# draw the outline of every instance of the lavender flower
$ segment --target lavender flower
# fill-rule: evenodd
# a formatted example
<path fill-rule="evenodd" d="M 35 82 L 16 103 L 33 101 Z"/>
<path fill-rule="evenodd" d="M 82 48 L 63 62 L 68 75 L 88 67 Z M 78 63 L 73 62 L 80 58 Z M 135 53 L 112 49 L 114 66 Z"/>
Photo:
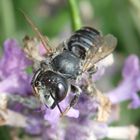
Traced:
<path fill-rule="evenodd" d="M 36 118 L 35 116 L 28 117 L 28 120 L 26 121 L 28 125 L 27 126 L 26 128 L 25 126 L 25 131 L 28 133 L 32 135 L 37 135 L 41 134 L 43 127 L 43 121 L 40 120 L 40 118 Z"/>
<path fill-rule="evenodd" d="M 94 98 L 92 98 L 88 96 L 84 93 L 82 93 L 79 98 L 79 100 L 76 106 L 77 110 L 78 109 L 80 113 L 79 119 L 85 117 L 85 118 L 88 117 L 89 118 L 90 117 L 94 117 L 97 113 L 99 105 L 99 102 Z"/>
<path fill-rule="evenodd" d="M 31 93 L 30 81 L 31 77 L 24 71 L 30 64 L 31 66 L 31 61 L 30 61 L 26 58 L 24 53 L 19 46 L 19 45 L 16 40 L 12 39 L 7 39 L 4 44 L 4 54 L 0 61 L 0 80 L 1 78 L 0 85 L 0 92 L 17 93 L 21 94 L 22 95 L 26 95 L 30 93 Z"/>
<path fill-rule="evenodd" d="M 69 117 L 60 117 L 60 110 L 56 107 L 52 110 L 49 109 L 43 106 L 44 111 L 36 112 L 33 111 L 34 101 L 36 101 L 27 95 L 31 95 L 31 86 L 30 84 L 31 76 L 26 73 L 25 70 L 28 66 L 32 65 L 32 62 L 28 60 L 25 56 L 24 52 L 20 49 L 18 44 L 16 40 L 8 39 L 4 44 L 4 54 L 0 61 L 0 88 L 1 96 L 7 95 L 3 93 L 15 93 L 19 94 L 12 96 L 18 98 L 12 101 L 19 101 L 24 107 L 24 111 L 19 110 L 18 113 L 12 110 L 14 108 L 10 106 L 11 110 L 7 109 L 10 114 L 11 112 L 12 117 L 8 116 L 0 107 L 0 114 L 4 119 L 3 124 L 7 124 L 13 126 L 14 126 L 14 122 L 18 127 L 24 127 L 27 133 L 40 136 L 42 140 L 50 139 L 51 140 L 57 139 L 66 140 L 72 139 L 75 140 L 87 140 L 91 139 L 94 140 L 101 139 L 105 137 L 111 137 L 115 138 L 115 135 L 111 135 L 113 130 L 122 130 L 122 127 L 114 129 L 112 126 L 111 128 L 105 123 L 100 123 L 95 121 L 95 117 L 99 111 L 99 107 L 102 107 L 101 103 L 98 97 L 98 94 L 92 98 L 85 94 L 86 90 L 81 94 L 78 103 L 74 110 L 72 107 L 66 115 Z M 138 96 L 132 96 L 132 93 L 136 93 L 139 89 L 139 73 L 138 58 L 135 56 L 131 56 L 126 62 L 125 66 L 123 70 L 123 84 L 120 84 L 120 90 L 115 90 L 120 92 L 122 89 L 128 93 L 123 96 L 123 100 L 130 99 L 134 99 L 134 104 L 130 104 L 134 107 L 138 107 L 140 102 Z M 70 93 L 63 101 L 59 103 L 59 105 L 63 112 L 69 104 L 72 94 Z M 105 67 L 101 64 L 99 67 L 99 73 L 93 75 L 93 81 L 98 80 L 104 72 Z M 46 58 L 43 56 L 45 52 L 43 49 L 35 49 L 40 51 L 40 54 L 34 51 L 31 55 L 32 58 L 37 58 L 32 55 L 36 54 L 40 59 L 37 59 L 38 61 Z M 85 73 L 81 82 L 79 85 L 83 85 L 87 86 L 87 81 L 88 75 Z M 120 103 L 120 97 L 117 102 L 113 100 L 117 95 L 114 98 L 114 94 L 110 92 L 108 95 L 114 102 L 112 103 Z M 127 138 L 130 133 L 127 127 L 123 129 L 126 133 L 125 138 Z M 26 41 L 31 45 L 30 47 L 36 47 L 32 39 L 32 42 L 28 42 L 30 40 Z M 17 116 L 21 123 L 17 124 L 14 116 Z M 8 99 L 3 103 L 6 110 Z M 131 85 L 128 91 L 125 86 Z M 37 43 L 36 45 L 40 47 L 40 43 Z M 131 69 L 130 64 L 134 67 L 135 68 Z M 19 97 L 25 95 L 28 97 Z M 13 106 L 16 104 L 12 103 L 11 106 Z M 136 135 L 131 137 L 135 138 Z M 29 48 L 25 51 L 29 51 Z M 30 52 L 26 53 L 30 55 Z M 28 103 L 31 101 L 32 103 Z"/>
<path fill-rule="evenodd" d="M 121 82 L 118 87 L 111 91 L 107 93 L 107 95 L 113 104 L 116 104 L 125 100 L 131 100 L 131 102 L 129 106 L 131 108 L 138 108 L 140 105 L 140 99 L 137 93 L 140 91 L 140 70 L 139 59 L 136 55 L 132 55 L 130 56 L 126 59 L 122 73 L 123 80 Z"/>
<path fill-rule="evenodd" d="M 72 140 L 70 139 L 75 140 L 94 140 L 103 138 L 107 135 L 108 127 L 106 124 L 103 123 L 99 124 L 101 123 L 97 123 L 92 120 L 87 120 L 86 122 L 78 124 L 77 123 L 73 123 L 69 124 L 69 126 L 66 130 L 65 140 Z"/>
<path fill-rule="evenodd" d="M 49 125 L 43 128 L 41 139 L 44 140 L 64 140 L 65 129 L 61 127 L 61 124 L 58 125 L 60 126 L 55 127 L 49 126 Z"/>

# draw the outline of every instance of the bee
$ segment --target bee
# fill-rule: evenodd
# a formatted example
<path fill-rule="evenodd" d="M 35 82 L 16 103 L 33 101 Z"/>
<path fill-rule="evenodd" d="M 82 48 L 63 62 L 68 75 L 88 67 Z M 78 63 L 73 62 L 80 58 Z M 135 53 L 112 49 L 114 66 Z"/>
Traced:
<path fill-rule="evenodd" d="M 91 27 L 83 27 L 80 29 L 76 31 L 65 41 L 57 48 L 54 50 L 51 48 L 48 42 L 43 36 L 36 26 L 25 13 L 22 12 L 34 31 L 39 38 L 46 49 L 47 51 L 47 55 L 45 59 L 45 60 L 40 62 L 40 66 L 36 72 L 35 72 L 33 77 L 32 80 L 31 85 L 35 94 L 39 97 L 40 101 L 46 106 L 51 109 L 55 108 L 57 106 L 61 114 L 64 114 L 72 107 L 78 102 L 78 99 L 82 91 L 80 87 L 76 84 L 80 80 L 81 76 L 84 72 L 88 72 L 91 75 L 96 71 L 95 64 L 99 61 L 107 56 L 112 53 L 116 46 L 117 42 L 117 40 L 113 35 L 109 34 L 105 36 L 102 36 L 99 31 Z M 65 99 L 67 95 L 71 90 L 74 95 L 65 111 L 63 112 L 59 104 L 59 103 Z"/>

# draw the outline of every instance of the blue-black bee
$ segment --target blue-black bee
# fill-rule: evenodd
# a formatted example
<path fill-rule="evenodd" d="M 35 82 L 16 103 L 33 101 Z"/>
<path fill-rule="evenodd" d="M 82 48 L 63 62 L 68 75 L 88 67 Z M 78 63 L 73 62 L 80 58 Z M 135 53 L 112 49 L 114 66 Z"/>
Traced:
<path fill-rule="evenodd" d="M 91 74 L 95 72 L 95 64 L 99 61 L 107 56 L 112 53 L 112 52 L 115 48 L 117 43 L 117 39 L 112 35 L 108 35 L 104 36 L 101 35 L 100 32 L 93 28 L 89 27 L 83 27 L 80 29 L 74 32 L 70 37 L 70 38 L 63 42 L 61 46 L 60 45 L 58 49 L 54 50 L 49 46 L 48 42 L 39 31 L 38 29 L 33 23 L 26 15 L 25 17 L 34 30 L 44 46 L 46 48 L 47 52 L 46 60 L 40 62 L 40 66 L 36 72 L 34 74 L 31 84 L 35 94 L 39 97 L 40 101 L 44 104 L 49 108 L 52 109 L 57 106 L 62 114 L 66 112 L 67 111 L 76 104 L 80 95 L 81 91 L 80 87 L 76 86 L 77 81 L 81 78 L 82 73 L 87 72 Z M 65 98 L 70 91 L 71 91 L 75 94 L 65 112 L 62 111 L 60 106 L 59 105 L 60 102 L 65 99 Z"/>

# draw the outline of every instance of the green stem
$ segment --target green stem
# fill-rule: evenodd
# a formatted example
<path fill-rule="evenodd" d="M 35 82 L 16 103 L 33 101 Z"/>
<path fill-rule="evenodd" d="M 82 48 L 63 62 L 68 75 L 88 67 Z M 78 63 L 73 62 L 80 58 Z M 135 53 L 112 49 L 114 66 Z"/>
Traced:
<path fill-rule="evenodd" d="M 71 21 L 72 28 L 74 31 L 78 29 L 82 26 L 81 20 L 79 12 L 79 8 L 77 4 L 77 0 L 68 0 L 69 9 L 70 13 Z"/>
<path fill-rule="evenodd" d="M 12 0 L 0 0 L 0 6 L 1 12 L 2 16 L 1 14 L 3 27 L 5 37 L 11 37 L 13 33 L 14 35 L 15 31 L 15 21 L 14 12 Z"/>

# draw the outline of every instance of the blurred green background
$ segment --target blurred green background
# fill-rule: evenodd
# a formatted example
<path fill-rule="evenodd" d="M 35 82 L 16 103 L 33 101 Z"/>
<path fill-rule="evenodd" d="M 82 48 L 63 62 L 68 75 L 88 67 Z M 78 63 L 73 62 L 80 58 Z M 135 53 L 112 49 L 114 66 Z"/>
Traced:
<path fill-rule="evenodd" d="M 39 28 L 43 34 L 47 35 L 50 39 L 59 38 L 63 40 L 63 37 L 70 35 L 71 25 L 70 26 L 71 21 L 68 7 L 67 0 L 8 0 L 0 0 L 0 45 L 2 49 L 4 39 L 11 38 L 17 38 L 22 44 L 22 40 L 25 35 L 35 35 L 31 28 L 27 23 L 20 11 L 20 9 L 24 10 L 32 19 L 36 24 Z M 118 44 L 116 50 L 117 53 L 123 57 L 125 57 L 133 53 L 140 55 L 140 0 L 81 0 L 77 0 L 79 7 L 83 25 L 89 25 L 98 29 L 104 34 L 110 33 L 116 36 L 118 40 Z M 124 125 L 135 124 L 136 126 L 140 126 L 140 109 L 134 110 L 126 110 L 128 104 L 126 102 L 121 105 L 122 109 L 121 110 L 121 117 L 122 119 L 118 122 L 114 123 L 114 125 Z M 10 140 L 9 128 L 5 127 L 0 127 L 0 140 Z M 115 85 L 121 79 L 120 77 L 121 75 L 119 71 L 114 78 L 113 81 Z"/>

